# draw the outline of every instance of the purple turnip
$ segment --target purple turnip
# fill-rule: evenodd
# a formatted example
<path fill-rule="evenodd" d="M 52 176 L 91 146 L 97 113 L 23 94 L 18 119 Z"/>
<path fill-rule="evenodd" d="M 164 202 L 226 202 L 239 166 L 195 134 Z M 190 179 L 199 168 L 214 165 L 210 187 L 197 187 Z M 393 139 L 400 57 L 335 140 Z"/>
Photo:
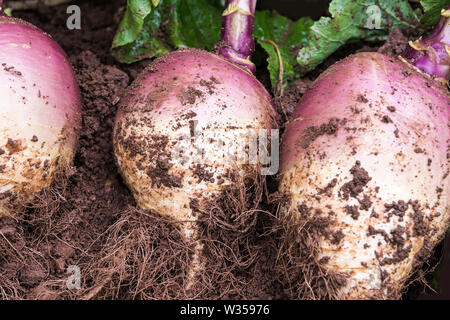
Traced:
<path fill-rule="evenodd" d="M 302 98 L 286 128 L 281 147 L 281 164 L 282 179 L 279 190 L 290 197 L 281 210 L 281 216 L 290 235 L 282 246 L 285 260 L 294 270 L 288 280 L 295 289 L 298 298 L 381 299 L 399 298 L 412 272 L 426 260 L 435 245 L 442 240 L 450 222 L 449 193 L 450 119 L 450 95 L 443 83 L 449 76 L 450 25 L 448 11 L 443 11 L 441 21 L 434 32 L 424 39 L 414 43 L 403 58 L 393 58 L 372 52 L 354 54 L 328 68 L 314 83 L 311 89 Z M 307 247 L 308 254 L 297 249 Z M 294 245 L 293 237 L 297 237 L 298 247 Z M 300 256 L 309 260 L 298 261 Z"/>
<path fill-rule="evenodd" d="M 0 10 L 0 141 L 0 215 L 12 213 L 6 209 L 5 204 L 20 200 L 31 200 L 35 194 L 50 186 L 55 176 L 71 165 L 74 156 L 80 124 L 81 103 L 78 88 L 69 62 L 64 52 L 51 37 L 36 27 L 22 20 L 7 16 Z"/>
<path fill-rule="evenodd" d="M 277 128 L 277 116 L 269 94 L 261 83 L 252 74 L 255 68 L 250 58 L 254 46 L 252 33 L 256 0 L 228 0 L 226 9 L 223 15 L 222 37 L 217 54 L 199 50 L 178 50 L 155 60 L 140 74 L 123 96 L 116 117 L 114 131 L 114 152 L 120 172 L 131 191 L 139 207 L 173 219 L 180 226 L 187 240 L 197 242 L 186 284 L 187 289 L 191 287 L 196 276 L 203 268 L 201 255 L 203 246 L 198 237 L 196 206 L 201 205 L 239 181 L 245 174 L 257 172 L 259 165 L 240 159 L 252 133 Z"/>

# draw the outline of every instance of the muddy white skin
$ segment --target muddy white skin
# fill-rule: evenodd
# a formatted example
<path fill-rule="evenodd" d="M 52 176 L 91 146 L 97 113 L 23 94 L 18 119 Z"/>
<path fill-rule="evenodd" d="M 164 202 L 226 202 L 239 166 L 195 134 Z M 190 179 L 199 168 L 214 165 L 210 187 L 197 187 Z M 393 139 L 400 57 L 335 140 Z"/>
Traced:
<path fill-rule="evenodd" d="M 37 28 L 19 19 L 9 18 L 0 14 L 0 171 L 0 215 L 12 213 L 4 207 L 5 202 L 31 200 L 35 194 L 50 186 L 56 174 L 71 165 L 75 151 L 81 119 L 81 104 L 78 88 L 70 65 L 64 52 L 49 36 Z"/>
<path fill-rule="evenodd" d="M 325 221 L 321 234 L 317 237 L 318 249 L 316 260 L 327 272 L 343 275 L 346 281 L 332 297 L 340 299 L 399 298 L 405 282 L 415 267 L 421 265 L 435 245 L 441 240 L 449 226 L 449 190 L 450 97 L 446 88 L 432 78 L 400 60 L 375 53 L 359 53 L 335 64 L 321 75 L 302 99 L 288 125 L 282 142 L 281 165 L 283 176 L 280 190 L 291 197 L 282 210 L 283 216 L 299 222 L 315 217 Z"/>

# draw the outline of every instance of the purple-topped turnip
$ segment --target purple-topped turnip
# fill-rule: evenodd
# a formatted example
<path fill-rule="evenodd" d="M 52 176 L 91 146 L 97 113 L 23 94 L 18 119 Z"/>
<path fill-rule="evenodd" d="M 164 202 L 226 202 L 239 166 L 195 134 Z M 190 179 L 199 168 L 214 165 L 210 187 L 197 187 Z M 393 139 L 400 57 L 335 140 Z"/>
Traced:
<path fill-rule="evenodd" d="M 283 207 L 281 216 L 290 235 L 283 246 L 285 262 L 295 270 L 290 278 L 299 298 L 382 299 L 399 298 L 406 282 L 415 268 L 421 265 L 448 229 L 450 220 L 449 195 L 450 98 L 447 88 L 434 78 L 449 78 L 449 11 L 445 11 L 438 27 L 430 36 L 413 45 L 403 58 L 393 58 L 372 52 L 354 54 L 330 67 L 316 80 L 311 88 L 302 98 L 286 128 L 281 147 L 281 162 L 282 180 L 280 190 L 290 197 Z M 292 237 L 297 237 L 299 246 L 295 246 Z M 297 250 L 309 246 L 307 253 Z M 308 258 L 299 262 L 299 257 Z"/>
<path fill-rule="evenodd" d="M 81 118 L 81 105 L 79 92 L 71 66 L 64 52 L 51 37 L 36 27 L 20 19 L 9 17 L 0 9 L 0 140 L 0 214 L 13 214 L 6 209 L 5 203 L 13 201 L 31 200 L 35 194 L 50 186 L 55 176 L 71 165 L 75 152 Z"/>
<path fill-rule="evenodd" d="M 175 51 L 155 60 L 140 74 L 122 98 L 116 117 L 114 132 L 114 150 L 120 172 L 131 191 L 139 207 L 171 218 L 178 223 L 189 241 L 197 242 L 186 284 L 187 289 L 191 287 L 196 275 L 202 268 L 202 244 L 198 237 L 196 208 L 203 205 L 223 191 L 237 183 L 248 173 L 258 173 L 258 164 L 245 161 L 245 149 L 254 134 L 264 129 L 269 130 L 277 127 L 277 115 L 271 101 L 271 97 L 264 87 L 253 75 L 254 66 L 249 59 L 253 49 L 252 33 L 256 0 L 228 0 L 226 9 L 223 15 L 222 40 L 219 44 L 218 55 L 197 49 Z"/>

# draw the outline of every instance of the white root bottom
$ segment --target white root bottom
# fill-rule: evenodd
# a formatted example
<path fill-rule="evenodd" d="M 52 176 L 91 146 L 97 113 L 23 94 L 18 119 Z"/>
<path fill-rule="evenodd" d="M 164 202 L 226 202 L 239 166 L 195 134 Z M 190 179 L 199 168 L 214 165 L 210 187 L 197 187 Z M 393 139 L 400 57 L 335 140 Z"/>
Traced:
<path fill-rule="evenodd" d="M 204 246 L 202 242 L 199 238 L 199 233 L 197 224 L 196 220 L 192 222 L 188 222 L 183 224 L 183 232 L 186 238 L 188 243 L 194 243 L 194 251 L 192 256 L 192 260 L 188 268 L 187 273 L 187 278 L 185 284 L 185 291 L 190 291 L 194 286 L 198 277 L 205 269 L 205 265 L 203 261 L 203 252 Z"/>

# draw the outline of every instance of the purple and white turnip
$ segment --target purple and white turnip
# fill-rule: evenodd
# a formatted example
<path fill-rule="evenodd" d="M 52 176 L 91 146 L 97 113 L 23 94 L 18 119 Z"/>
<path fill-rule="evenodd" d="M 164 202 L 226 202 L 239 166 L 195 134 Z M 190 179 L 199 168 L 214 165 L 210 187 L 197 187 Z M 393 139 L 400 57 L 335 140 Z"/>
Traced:
<path fill-rule="evenodd" d="M 78 138 L 78 129 L 81 123 L 81 105 L 79 92 L 71 66 L 64 52 L 51 37 L 36 27 L 22 20 L 6 16 L 0 9 L 0 200 L 0 215 L 9 213 L 4 203 L 16 200 L 31 200 L 35 194 L 49 187 L 54 180 L 55 175 L 59 174 L 72 163 Z"/>
<path fill-rule="evenodd" d="M 155 60 L 141 73 L 123 96 L 116 116 L 113 139 L 115 156 L 121 174 L 132 193 L 139 207 L 173 219 L 180 227 L 188 240 L 197 243 L 186 286 L 187 290 L 191 286 L 196 275 L 202 268 L 202 243 L 198 238 L 196 206 L 206 202 L 236 183 L 247 173 L 257 173 L 258 166 L 241 159 L 243 149 L 249 142 L 249 135 L 262 129 L 270 130 L 277 127 L 277 116 L 271 101 L 271 97 L 264 87 L 253 75 L 254 66 L 249 59 L 254 47 L 252 33 L 256 0 L 228 0 L 223 17 L 222 38 L 218 55 L 200 50 L 178 50 Z"/>
<path fill-rule="evenodd" d="M 312 87 L 302 98 L 286 128 L 281 146 L 281 164 L 282 178 L 280 190 L 290 197 L 281 210 L 282 219 L 300 232 L 309 233 L 301 228 L 309 221 L 317 221 L 319 232 L 309 234 L 316 246 L 313 259 L 327 275 L 340 275 L 340 282 L 328 296 L 340 299 L 388 299 L 399 298 L 406 282 L 416 267 L 421 265 L 438 242 L 442 240 L 450 224 L 449 192 L 450 120 L 450 95 L 442 80 L 449 79 L 449 65 L 450 25 L 448 11 L 443 11 L 441 21 L 433 34 L 413 44 L 402 58 L 393 58 L 372 52 L 354 54 L 328 68 L 314 83 Z M 302 288 L 302 297 L 317 298 L 320 294 L 306 289 L 310 283 Z M 298 271 L 307 282 L 310 266 L 303 266 Z"/>

